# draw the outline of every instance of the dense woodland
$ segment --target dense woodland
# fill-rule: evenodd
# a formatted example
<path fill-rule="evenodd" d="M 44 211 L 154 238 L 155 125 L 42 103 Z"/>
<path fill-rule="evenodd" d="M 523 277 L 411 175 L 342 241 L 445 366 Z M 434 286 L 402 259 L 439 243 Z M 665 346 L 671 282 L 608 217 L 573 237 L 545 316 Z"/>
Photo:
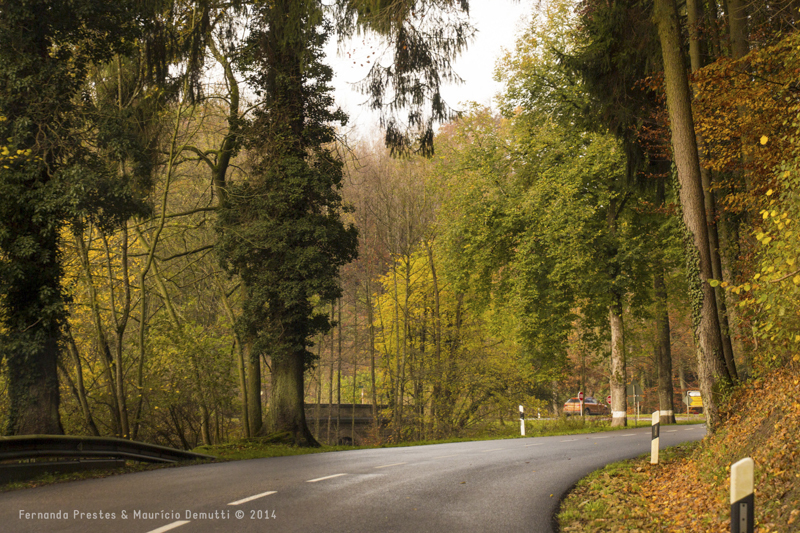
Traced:
<path fill-rule="evenodd" d="M 186 448 L 284 432 L 296 445 L 331 443 L 331 430 L 306 420 L 304 405 L 369 404 L 385 428 L 372 434 L 375 442 L 449 437 L 515 419 L 517 406 L 557 415 L 563 402 L 581 390 L 600 399 L 612 395 L 612 425 L 626 424 L 626 384 L 637 380 L 645 389 L 644 409 L 662 409 L 662 422 L 671 422 L 686 388 L 701 389 L 711 429 L 719 422 L 718 410 L 739 382 L 800 361 L 800 247 L 795 226 L 800 213 L 799 115 L 800 111 L 800 1 L 553 0 L 536 4 L 527 28 L 495 67 L 504 88 L 495 110 L 474 105 L 455 111 L 440 98 L 440 85 L 459 80 L 450 63 L 467 48 L 473 32 L 466 0 L 225 1 L 143 0 L 1 1 L 0 18 L 0 403 L 5 435 L 53 433 L 117 436 Z M 355 44 L 355 54 L 362 35 L 373 35 L 383 44 L 360 89 L 381 119 L 382 131 L 345 136 L 347 119 L 333 101 L 323 47 L 330 40 Z"/>

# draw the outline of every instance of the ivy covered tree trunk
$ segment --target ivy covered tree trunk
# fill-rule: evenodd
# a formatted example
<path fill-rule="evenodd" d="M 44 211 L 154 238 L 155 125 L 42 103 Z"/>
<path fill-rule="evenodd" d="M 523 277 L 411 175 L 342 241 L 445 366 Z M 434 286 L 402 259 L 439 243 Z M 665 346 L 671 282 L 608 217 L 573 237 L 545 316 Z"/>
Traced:
<path fill-rule="evenodd" d="M 307 426 L 304 411 L 304 396 L 303 381 L 304 368 L 303 361 L 305 356 L 301 353 L 273 358 L 271 364 L 272 385 L 270 407 L 268 414 L 268 428 L 274 433 L 287 432 L 291 434 L 292 440 L 295 444 L 303 446 L 313 446 L 317 443 Z"/>
<path fill-rule="evenodd" d="M 695 337 L 698 347 L 698 373 L 708 428 L 712 433 L 718 422 L 718 387 L 721 382 L 730 382 L 720 343 L 720 332 L 714 291 L 708 282 L 712 275 L 712 271 L 699 162 L 691 105 L 690 91 L 685 61 L 683 56 L 680 27 L 675 0 L 655 0 L 654 15 L 658 28 L 664 66 L 667 103 L 671 128 L 673 153 L 677 168 L 683 221 L 687 235 L 687 272 L 690 289 L 690 301 Z"/>
<path fill-rule="evenodd" d="M 24 2 L 3 2 L 0 11 L 0 211 L 0 359 L 6 362 L 10 404 L 5 430 L 6 434 L 59 434 L 63 432 L 59 417 L 58 359 L 61 348 L 61 328 L 66 318 L 60 236 L 66 225 L 88 219 L 106 227 L 119 224 L 131 212 L 130 191 L 118 188 L 121 181 L 96 151 L 86 149 L 97 140 L 90 138 L 96 124 L 89 124 L 92 109 L 80 108 L 86 103 L 77 96 L 84 87 L 89 65 L 109 60 L 124 37 L 133 38 L 131 3 L 125 0 L 109 5 L 93 1 L 55 2 L 32 0 Z"/>
<path fill-rule="evenodd" d="M 718 210 L 716 203 L 716 194 L 713 188 L 713 177 L 712 170 L 701 164 L 700 171 L 701 181 L 704 194 L 704 201 L 713 279 L 723 281 L 717 219 Z M 701 20 L 703 20 L 702 5 L 698 0 L 688 0 L 687 4 L 689 39 L 689 54 L 691 71 L 696 72 L 704 66 L 703 55 L 705 42 L 701 35 Z M 721 344 L 729 375 L 735 380 L 738 378 L 728 318 L 728 313 L 724 289 L 718 286 L 714 289 L 720 327 Z M 696 133 L 696 142 L 702 151 L 705 145 L 701 133 Z"/>
<path fill-rule="evenodd" d="M 7 247 L 18 250 L 23 242 L 28 246 L 36 245 L 34 256 L 23 253 L 9 254 L 3 259 L 13 264 L 21 279 L 13 286 L 4 288 L 3 309 L 5 334 L 3 340 L 8 370 L 8 391 L 10 403 L 6 428 L 6 435 L 43 434 L 63 434 L 59 413 L 59 386 L 57 370 L 60 330 L 65 314 L 60 282 L 62 272 L 58 262 L 58 238 L 54 229 L 35 222 L 35 210 L 24 209 L 17 213 L 14 236 L 17 246 Z"/>
<path fill-rule="evenodd" d="M 245 291 L 242 313 L 237 324 L 241 338 L 248 339 L 251 360 L 268 355 L 272 363 L 272 389 L 267 431 L 274 433 L 288 432 L 296 445 L 318 445 L 307 428 L 304 413 L 304 371 L 314 364 L 314 356 L 308 349 L 314 336 L 331 328 L 327 315 L 316 310 L 312 300 L 330 303 L 341 297 L 339 268 L 356 257 L 357 233 L 353 226 L 343 224 L 339 216 L 344 209 L 339 191 L 342 179 L 342 163 L 328 147 L 335 139 L 332 124 L 347 119 L 341 111 L 330 112 L 333 102 L 330 92 L 331 69 L 321 63 L 322 49 L 330 31 L 318 2 L 311 0 L 280 0 L 257 6 L 251 35 L 250 78 L 263 100 L 252 124 L 242 135 L 252 154 L 248 179 L 230 184 L 219 210 L 218 229 L 220 236 L 218 250 L 225 269 L 241 277 Z M 247 389 L 253 396 L 261 389 L 251 382 Z M 256 405 L 250 405 L 250 414 L 255 422 Z"/>

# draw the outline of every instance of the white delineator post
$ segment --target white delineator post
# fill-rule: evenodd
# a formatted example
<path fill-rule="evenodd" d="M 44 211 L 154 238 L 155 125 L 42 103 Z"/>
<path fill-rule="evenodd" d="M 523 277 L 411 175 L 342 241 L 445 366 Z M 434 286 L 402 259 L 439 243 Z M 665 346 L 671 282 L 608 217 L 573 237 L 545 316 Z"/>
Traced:
<path fill-rule="evenodd" d="M 650 464 L 659 464 L 659 442 L 660 420 L 660 415 L 659 411 L 655 411 L 652 415 L 651 438 L 651 457 Z"/>
<path fill-rule="evenodd" d="M 521 430 L 521 435 L 525 437 L 525 424 L 524 413 L 524 409 L 522 405 L 519 405 L 520 418 Z"/>
<path fill-rule="evenodd" d="M 741 460 L 731 466 L 731 489 L 730 493 L 731 513 L 730 529 L 731 533 L 754 533 L 754 461 L 749 457 Z"/>

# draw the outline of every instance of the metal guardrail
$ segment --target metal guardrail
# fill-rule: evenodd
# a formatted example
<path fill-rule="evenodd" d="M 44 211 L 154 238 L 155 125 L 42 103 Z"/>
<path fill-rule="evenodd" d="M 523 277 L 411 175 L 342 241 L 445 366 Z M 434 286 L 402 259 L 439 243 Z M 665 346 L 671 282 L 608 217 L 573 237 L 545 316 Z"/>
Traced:
<path fill-rule="evenodd" d="M 48 457 L 63 458 L 94 458 L 98 457 L 135 460 L 143 462 L 164 463 L 173 463 L 181 461 L 202 460 L 211 460 L 216 459 L 211 456 L 135 441 L 117 438 L 103 437 L 49 435 L 26 435 L 24 436 L 0 437 L 0 461 L 32 459 Z"/>

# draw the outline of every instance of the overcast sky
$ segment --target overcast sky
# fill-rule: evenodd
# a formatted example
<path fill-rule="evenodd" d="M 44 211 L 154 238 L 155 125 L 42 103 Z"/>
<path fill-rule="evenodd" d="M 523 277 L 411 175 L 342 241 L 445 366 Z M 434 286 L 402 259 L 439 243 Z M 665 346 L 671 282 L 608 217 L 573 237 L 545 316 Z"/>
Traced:
<path fill-rule="evenodd" d="M 469 45 L 468 49 L 455 64 L 455 70 L 465 80 L 461 86 L 449 85 L 443 89 L 444 98 L 451 107 L 460 108 L 459 103 L 470 101 L 491 105 L 495 95 L 502 87 L 492 79 L 495 64 L 503 49 L 513 49 L 516 37 L 525 26 L 531 11 L 531 0 L 522 0 L 515 2 L 508 0 L 471 0 L 470 5 L 470 17 L 477 30 L 476 39 Z M 368 134 L 377 122 L 375 116 L 363 106 L 358 105 L 365 100 L 364 96 L 354 91 L 350 84 L 363 78 L 375 57 L 373 53 L 379 49 L 379 41 L 359 38 L 337 54 L 335 43 L 328 47 L 329 60 L 335 74 L 333 82 L 337 102 L 350 116 L 350 125 L 358 129 L 357 136 Z"/>

